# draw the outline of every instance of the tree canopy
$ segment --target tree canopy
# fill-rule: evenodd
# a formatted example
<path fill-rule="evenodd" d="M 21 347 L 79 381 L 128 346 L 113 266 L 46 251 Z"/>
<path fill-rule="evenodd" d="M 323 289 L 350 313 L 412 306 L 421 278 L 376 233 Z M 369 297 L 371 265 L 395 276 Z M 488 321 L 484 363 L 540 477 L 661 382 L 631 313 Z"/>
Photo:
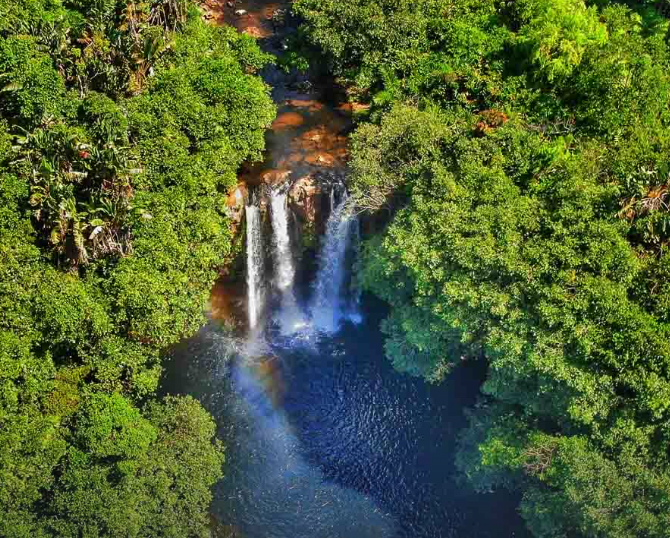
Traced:
<path fill-rule="evenodd" d="M 123 1 L 119 0 L 0 0 L 0 447 L 0 537 L 204 537 L 212 486 L 220 476 L 224 449 L 216 439 L 214 422 L 195 400 L 185 397 L 156 399 L 162 349 L 195 332 L 204 322 L 204 307 L 219 266 L 233 253 L 225 200 L 241 162 L 259 158 L 264 146 L 264 132 L 275 115 L 268 89 L 255 72 L 270 60 L 250 37 L 204 24 L 196 6 L 184 0 Z"/>
<path fill-rule="evenodd" d="M 413 2 L 298 0 L 295 7 L 305 20 L 304 32 L 323 52 L 352 95 L 370 102 L 372 111 L 353 136 L 350 187 L 361 210 L 387 215 L 384 230 L 366 240 L 360 278 L 365 288 L 387 301 L 392 310 L 383 324 L 387 355 L 398 370 L 437 382 L 464 360 L 485 361 L 489 368 L 480 403 L 470 413 L 470 428 L 462 434 L 458 466 L 480 492 L 502 487 L 523 491 L 521 511 L 536 537 L 663 538 L 670 524 L 670 303 L 668 276 L 670 160 L 670 59 L 667 8 L 663 3 L 554 0 L 495 1 L 421 0 Z"/>

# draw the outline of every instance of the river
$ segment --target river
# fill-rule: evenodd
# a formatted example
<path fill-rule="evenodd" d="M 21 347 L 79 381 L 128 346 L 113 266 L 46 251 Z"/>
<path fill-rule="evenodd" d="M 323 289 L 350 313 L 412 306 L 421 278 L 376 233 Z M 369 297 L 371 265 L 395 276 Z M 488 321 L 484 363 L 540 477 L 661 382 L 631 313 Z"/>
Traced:
<path fill-rule="evenodd" d="M 291 235 L 283 233 L 290 220 L 282 211 L 286 196 L 278 191 L 269 203 L 273 216 L 272 238 L 259 234 L 257 240 L 273 247 L 264 251 L 253 244 L 246 263 L 254 266 L 252 276 L 234 289 L 223 281 L 213 289 L 209 324 L 197 335 L 170 350 L 163 392 L 190 394 L 199 399 L 217 420 L 218 434 L 226 446 L 225 477 L 216 487 L 212 513 L 236 538 L 493 538 L 528 537 L 517 511 L 518 500 L 503 492 L 479 496 L 458 481 L 453 464 L 457 434 L 465 425 L 464 408 L 474 405 L 484 373 L 477 364 L 464 363 L 438 387 L 395 372 L 384 356 L 383 336 L 378 328 L 387 307 L 372 297 L 350 294 L 346 282 L 351 276 L 351 258 L 345 251 L 354 249 L 357 222 L 342 224 L 342 192 L 332 199 L 333 217 L 327 227 L 321 255 L 308 260 L 293 259 L 288 252 Z M 346 135 L 350 109 L 332 104 L 331 87 L 308 86 L 273 67 L 264 72 L 278 106 L 278 116 L 267 138 L 268 148 L 264 162 L 246 169 L 241 177 L 249 186 L 286 181 L 317 169 L 342 170 L 346 157 Z M 281 51 L 281 43 L 268 18 L 281 4 L 257 1 L 236 3 L 233 9 L 245 9 L 245 17 L 236 17 L 231 7 L 216 16 L 262 39 L 265 50 Z M 253 260 L 272 249 L 274 263 Z M 250 322 L 231 329 L 230 320 L 244 317 Z M 249 207 L 247 223 L 259 220 Z"/>

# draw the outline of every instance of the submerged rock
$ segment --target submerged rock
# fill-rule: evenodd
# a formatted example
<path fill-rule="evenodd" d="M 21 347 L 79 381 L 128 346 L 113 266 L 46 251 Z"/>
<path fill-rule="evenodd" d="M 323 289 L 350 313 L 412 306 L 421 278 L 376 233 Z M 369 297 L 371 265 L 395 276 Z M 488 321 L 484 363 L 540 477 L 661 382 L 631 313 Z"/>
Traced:
<path fill-rule="evenodd" d="M 244 33 L 250 36 L 258 39 L 263 38 L 264 34 L 262 30 L 259 28 L 255 26 L 249 26 L 243 30 L 243 34 Z"/>
<path fill-rule="evenodd" d="M 243 538 L 241 531 L 233 525 L 223 524 L 214 514 L 210 513 L 209 515 L 210 519 L 209 524 L 210 534 L 210 538 Z"/>

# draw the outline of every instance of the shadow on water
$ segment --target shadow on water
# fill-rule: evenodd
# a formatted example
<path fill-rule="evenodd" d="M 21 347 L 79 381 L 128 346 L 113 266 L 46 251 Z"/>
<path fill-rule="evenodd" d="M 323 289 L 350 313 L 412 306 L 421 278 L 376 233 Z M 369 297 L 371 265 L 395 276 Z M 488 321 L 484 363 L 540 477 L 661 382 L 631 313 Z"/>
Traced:
<path fill-rule="evenodd" d="M 227 446 L 226 476 L 217 487 L 212 511 L 223 522 L 234 524 L 245 538 L 495 538 L 528 536 L 515 510 L 518 500 L 503 493 L 477 495 L 457 483 L 453 466 L 456 435 L 465 424 L 463 410 L 474 403 L 483 375 L 474 365 L 463 365 L 442 385 L 434 386 L 395 372 L 383 355 L 383 339 L 377 327 L 385 309 L 377 302 L 368 298 L 363 301 L 364 322 L 356 326 L 347 323 L 336 335 L 316 337 L 312 334 L 272 337 L 272 343 L 245 354 L 246 343 L 234 337 L 214 323 L 202 330 L 199 335 L 174 349 L 164 388 L 167 392 L 189 393 L 200 399 L 217 420 L 219 435 Z"/>

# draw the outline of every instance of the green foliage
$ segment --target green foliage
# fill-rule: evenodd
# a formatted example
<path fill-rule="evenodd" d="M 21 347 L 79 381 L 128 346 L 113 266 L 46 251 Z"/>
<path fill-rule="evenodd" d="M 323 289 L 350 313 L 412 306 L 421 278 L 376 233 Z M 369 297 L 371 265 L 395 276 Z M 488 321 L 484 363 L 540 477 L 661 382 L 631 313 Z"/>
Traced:
<path fill-rule="evenodd" d="M 309 23 L 308 32 L 313 42 L 328 53 L 338 74 L 345 74 L 359 86 L 366 89 L 374 85 L 383 68 L 396 72 L 405 73 L 415 62 L 417 53 L 422 52 L 427 44 L 429 16 L 439 14 L 439 0 L 368 0 L 356 2 L 338 2 L 330 0 L 302 0 L 294 4 L 294 10 Z"/>
<path fill-rule="evenodd" d="M 210 489 L 220 476 L 223 454 L 213 422 L 197 402 L 189 398 L 154 398 L 161 371 L 159 356 L 164 347 L 196 332 L 204 322 L 204 307 L 218 268 L 232 248 L 230 225 L 224 212 L 226 195 L 242 162 L 260 158 L 266 129 L 275 115 L 268 88 L 254 74 L 269 60 L 252 39 L 231 29 L 206 26 L 196 8 L 186 1 L 122 2 L 114 0 L 0 0 L 0 281 L 0 537 L 206 537 Z"/>
<path fill-rule="evenodd" d="M 595 7 L 587 8 L 582 0 L 531 0 L 518 8 L 528 13 L 528 23 L 524 24 L 519 34 L 519 44 L 523 47 L 528 47 L 531 60 L 535 64 L 538 76 L 544 76 L 550 83 L 559 78 L 569 76 L 580 64 L 586 50 L 592 46 L 604 44 L 607 40 L 607 28 L 599 19 L 599 15 Z"/>
<path fill-rule="evenodd" d="M 151 405 L 146 411 L 146 418 L 123 397 L 114 395 L 95 395 L 83 407 L 78 416 L 79 427 L 76 441 L 63 461 L 63 473 L 57 484 L 51 509 L 55 515 L 67 512 L 68 520 L 55 517 L 49 522 L 49 528 L 59 536 L 123 536 L 181 538 L 207 535 L 207 508 L 211 499 L 210 488 L 220 476 L 223 454 L 221 446 L 212 440 L 215 430 L 212 420 L 197 402 L 189 398 L 168 398 L 164 403 Z"/>
<path fill-rule="evenodd" d="M 39 50 L 35 39 L 28 36 L 13 36 L 6 38 L 0 38 L 0 67 L 4 114 L 15 115 L 30 126 L 37 125 L 48 117 L 57 116 L 61 110 L 62 103 L 65 93 L 65 85 L 63 80 L 55 69 L 50 56 Z"/>
<path fill-rule="evenodd" d="M 559 141 L 546 141 L 513 119 L 481 138 L 474 119 L 428 111 L 409 114 L 403 107 L 390 113 L 379 128 L 369 126 L 359 132 L 355 142 L 367 141 L 354 162 L 355 189 L 375 190 L 371 177 L 384 183 L 386 170 L 400 173 L 405 200 L 382 239 L 366 248 L 361 282 L 393 306 L 391 317 L 382 326 L 388 337 L 386 350 L 397 369 L 438 380 L 461 360 L 486 356 L 491 369 L 482 390 L 500 404 L 523 410 L 520 431 L 560 431 L 587 435 L 600 457 L 622 470 L 629 453 L 649 466 L 648 471 L 667 468 L 670 380 L 665 367 L 670 364 L 669 325 L 648 309 L 646 295 L 639 292 L 640 279 L 659 270 L 654 255 L 645 260 L 628 241 L 630 224 L 617 217 L 619 190 L 591 145 L 564 153 Z M 577 497 L 565 497 L 562 512 L 574 513 L 584 521 L 560 524 L 580 531 L 596 524 L 587 512 L 594 509 Z M 491 453 L 476 459 L 477 465 L 499 476 L 502 468 L 519 469 Z M 443 128 L 413 147 L 411 133 L 426 129 L 440 116 Z M 488 430 L 493 451 L 508 430 L 501 426 L 501 434 Z M 656 513 L 650 528 L 664 528 L 663 512 Z M 543 511 L 529 500 L 524 510 L 531 522 L 533 510 Z M 545 484 L 558 492 L 563 485 L 559 478 Z M 370 174 L 372 154 L 382 172 Z M 386 145 L 388 139 L 402 139 L 405 144 Z M 615 528 L 619 523 L 609 520 L 597 524 Z M 368 138 L 367 129 L 380 129 L 379 135 Z M 510 434 L 515 443 L 522 443 L 523 436 Z M 539 536 L 554 536 L 554 532 L 537 531 Z M 624 527 L 629 533 L 635 522 L 627 522 Z"/>
<path fill-rule="evenodd" d="M 583 436 L 559 436 L 543 433 L 529 433 L 527 426 L 510 411 L 496 416 L 488 410 L 482 409 L 471 417 L 473 424 L 461 441 L 468 449 L 460 451 L 458 463 L 478 490 L 487 491 L 495 487 L 516 487 L 523 485 L 524 493 L 521 509 L 531 531 L 538 536 L 563 536 L 570 533 L 586 536 L 613 536 L 619 538 L 631 536 L 664 536 L 668 523 L 670 475 L 664 470 L 652 469 L 642 454 L 627 454 L 621 458 L 620 465 L 607 458 Z"/>
<path fill-rule="evenodd" d="M 96 92 L 90 92 L 83 101 L 81 107 L 83 122 L 87 124 L 89 131 L 94 139 L 111 143 L 118 142 L 123 144 L 127 144 L 128 134 L 128 124 L 127 119 L 121 107 L 110 98 Z"/>
<path fill-rule="evenodd" d="M 667 535 L 670 494 L 670 368 L 668 279 L 670 145 L 670 65 L 667 12 L 655 3 L 584 2 L 569 0 L 525 0 L 521 2 L 472 2 L 464 0 L 387 4 L 362 0 L 344 4 L 321 0 L 297 0 L 296 9 L 307 21 L 302 31 L 325 52 L 339 75 L 369 91 L 361 95 L 372 103 L 371 123 L 360 125 L 353 137 L 350 187 L 359 208 L 387 221 L 382 233 L 366 240 L 359 277 L 364 287 L 390 303 L 390 315 L 383 323 L 388 357 L 398 370 L 437 382 L 464 360 L 485 360 L 489 369 L 480 403 L 470 415 L 470 427 L 462 433 L 457 465 L 479 492 L 502 487 L 522 490 L 521 511 L 534 535 L 549 538 L 573 536 L 661 538 Z"/>

